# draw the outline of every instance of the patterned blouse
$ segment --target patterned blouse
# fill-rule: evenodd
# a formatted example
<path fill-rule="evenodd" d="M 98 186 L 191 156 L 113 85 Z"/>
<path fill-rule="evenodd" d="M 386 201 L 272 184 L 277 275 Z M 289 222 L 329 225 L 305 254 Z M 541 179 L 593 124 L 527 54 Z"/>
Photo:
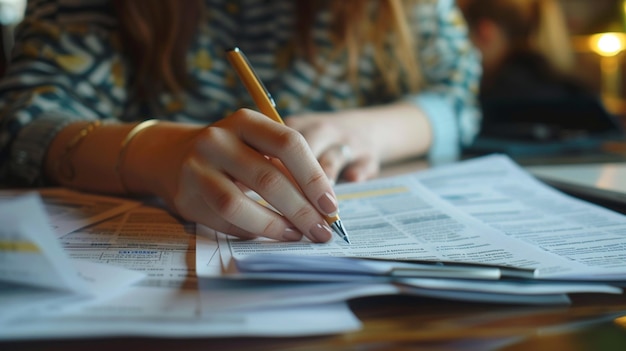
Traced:
<path fill-rule="evenodd" d="M 129 99 L 131 69 L 121 52 L 115 18 L 108 0 L 30 0 L 24 21 L 17 29 L 11 65 L 0 85 L 0 183 L 31 186 L 42 184 L 42 168 L 47 148 L 57 132 L 75 120 L 113 119 L 128 121 L 150 118 L 205 124 L 213 122 L 242 107 L 254 106 L 245 89 L 238 81 L 224 55 L 226 49 L 237 45 L 242 49 L 277 102 L 281 115 L 288 116 L 311 111 L 329 111 L 387 103 L 403 99 L 417 104 L 429 118 L 434 133 L 433 144 L 427 157 L 433 161 L 455 159 L 464 145 L 468 145 L 477 133 L 480 117 L 475 99 L 480 73 L 479 57 L 468 41 L 467 31 L 459 11 L 454 6 L 454 0 L 422 0 L 412 9 L 415 20 L 412 25 L 418 44 L 418 56 L 424 81 L 423 88 L 417 95 L 402 92 L 396 96 L 387 96 L 377 93 L 376 84 L 380 77 L 371 54 L 367 50 L 360 56 L 357 93 L 348 79 L 344 63 L 339 57 L 323 61 L 324 70 L 320 72 L 304 59 L 283 62 L 293 34 L 294 0 L 205 0 L 206 10 L 197 36 L 188 53 L 188 69 L 196 81 L 196 88 L 175 99 L 170 93 L 160 95 L 160 114 L 156 115 Z M 330 13 L 322 11 L 314 19 L 313 38 L 318 47 L 330 47 Z"/>

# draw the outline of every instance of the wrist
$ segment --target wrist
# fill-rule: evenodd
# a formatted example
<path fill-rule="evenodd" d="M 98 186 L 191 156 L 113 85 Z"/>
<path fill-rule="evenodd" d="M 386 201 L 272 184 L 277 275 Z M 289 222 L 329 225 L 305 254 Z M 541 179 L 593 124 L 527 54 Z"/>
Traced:
<path fill-rule="evenodd" d="M 138 135 L 144 132 L 148 129 L 156 125 L 159 121 L 156 119 L 149 119 L 142 122 L 135 124 L 129 131 L 121 143 L 117 159 L 115 166 L 115 172 L 120 183 L 120 185 L 123 190 L 124 194 L 131 194 L 131 192 L 126 184 L 125 179 L 125 171 L 124 173 L 125 166 L 126 154 L 128 151 L 132 142 L 136 139 Z M 136 189 L 135 193 L 143 193 L 143 191 L 137 191 Z"/>
<path fill-rule="evenodd" d="M 184 152 L 181 148 L 191 139 L 191 135 L 203 127 L 167 122 L 159 122 L 137 133 L 126 146 L 120 160 L 119 175 L 128 193 L 138 195 L 154 195 L 164 197 L 177 182 Z"/>
<path fill-rule="evenodd" d="M 45 163 L 45 175 L 54 183 L 75 189 L 112 194 L 123 194 L 124 192 L 114 168 L 118 158 L 119 146 L 131 127 L 125 124 L 110 123 L 100 123 L 100 121 L 80 121 L 69 124 L 58 133 L 47 151 Z"/>

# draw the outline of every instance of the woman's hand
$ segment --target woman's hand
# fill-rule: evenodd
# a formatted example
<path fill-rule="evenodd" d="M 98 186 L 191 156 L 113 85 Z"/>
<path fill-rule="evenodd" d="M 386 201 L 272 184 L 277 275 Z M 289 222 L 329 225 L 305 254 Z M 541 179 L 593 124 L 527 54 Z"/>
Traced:
<path fill-rule="evenodd" d="M 362 181 L 376 176 L 379 172 L 381 164 L 424 154 L 430 145 L 430 130 L 426 117 L 416 106 L 406 103 L 398 103 L 390 105 L 328 113 L 315 113 L 290 117 L 286 120 L 286 124 L 302 133 L 329 179 L 334 180 L 341 178 L 347 181 Z"/>
<path fill-rule="evenodd" d="M 143 192 L 149 192 L 160 196 L 185 219 L 206 225 L 218 231 L 244 238 L 261 236 L 284 241 L 296 241 L 305 236 L 314 242 L 327 242 L 333 233 L 322 215 L 333 215 L 337 210 L 337 204 L 331 184 L 302 136 L 292 129 L 273 121 L 259 113 L 249 110 L 239 110 L 230 116 L 210 126 L 200 128 L 171 123 L 162 123 L 137 136 L 127 154 L 126 164 L 135 165 L 125 175 L 128 187 Z M 245 188 L 253 190 L 284 216 L 282 216 L 255 201 L 245 194 Z"/>
<path fill-rule="evenodd" d="M 377 175 L 379 171 L 380 159 L 374 138 L 376 134 L 366 126 L 360 125 L 358 114 L 347 112 L 338 112 L 334 113 L 316 113 L 296 116 L 286 119 L 286 124 L 300 132 L 306 139 L 312 151 L 329 179 L 335 181 L 341 178 L 348 181 L 361 181 Z"/>

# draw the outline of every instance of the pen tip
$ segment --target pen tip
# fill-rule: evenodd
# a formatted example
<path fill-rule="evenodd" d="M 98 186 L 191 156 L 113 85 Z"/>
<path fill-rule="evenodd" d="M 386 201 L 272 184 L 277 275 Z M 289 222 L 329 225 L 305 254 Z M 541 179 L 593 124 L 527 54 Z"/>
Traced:
<path fill-rule="evenodd" d="M 342 220 L 338 220 L 333 223 L 332 224 L 331 226 L 335 233 L 337 233 L 346 243 L 350 244 L 350 241 L 346 231 L 341 221 Z"/>

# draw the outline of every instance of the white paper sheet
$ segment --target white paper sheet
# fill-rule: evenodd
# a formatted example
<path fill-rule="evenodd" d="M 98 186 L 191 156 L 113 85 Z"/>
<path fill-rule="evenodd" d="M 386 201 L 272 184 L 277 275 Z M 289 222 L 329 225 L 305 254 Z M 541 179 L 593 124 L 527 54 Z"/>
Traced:
<path fill-rule="evenodd" d="M 336 190 L 340 200 L 342 222 L 350 233 L 352 245 L 336 239 L 324 244 L 316 244 L 306 241 L 296 242 L 278 242 L 266 239 L 245 241 L 227 236 L 220 249 L 229 250 L 234 259 L 240 259 L 252 254 L 268 254 L 277 253 L 297 255 L 365 257 L 374 258 L 461 262 L 501 265 L 533 269 L 539 272 L 571 272 L 582 267 L 556 255 L 552 255 L 524 241 L 512 238 L 458 210 L 426 189 L 415 177 L 405 176 L 367 182 L 339 185 Z"/>
<path fill-rule="evenodd" d="M 399 289 L 395 286 L 387 283 L 364 282 L 338 282 L 330 283 L 326 282 L 318 283 L 312 282 L 239 280 L 199 279 L 203 311 L 210 314 L 216 311 L 235 311 L 275 307 L 298 307 L 339 302 L 358 297 L 385 295 L 395 295 L 399 293 Z"/>
<path fill-rule="evenodd" d="M 19 318 L 13 318 L 10 324 L 0 326 L 0 339 L 12 340 L 23 339 L 111 336 L 200 337 L 251 335 L 258 336 L 295 336 L 329 334 L 355 330 L 360 327 L 360 323 L 343 301 L 286 308 L 228 310 L 227 302 L 213 301 L 205 306 L 198 290 L 195 271 L 195 225 L 183 222 L 161 209 L 149 207 L 138 207 L 111 219 L 71 233 L 60 239 L 68 256 L 87 265 L 105 265 L 113 269 L 124 268 L 146 274 L 146 278 L 112 297 L 89 304 L 75 304 L 73 308 L 56 314 L 50 313 L 35 316 L 25 313 Z M 62 296 L 48 296 L 49 301 L 64 301 Z M 211 309 L 215 302 L 220 305 L 220 312 Z"/>
<path fill-rule="evenodd" d="M 19 195 L 30 193 L 36 194 L 41 197 L 47 214 L 47 220 L 58 238 L 66 234 L 125 212 L 130 209 L 139 206 L 139 202 L 116 197 L 103 196 L 79 192 L 63 188 L 45 188 L 34 192 L 30 191 L 12 190 L 8 190 L 0 191 L 0 201 L 4 199 L 11 199 Z"/>
<path fill-rule="evenodd" d="M 253 254 L 287 254 L 294 255 L 366 257 L 461 262 L 501 265 L 535 270 L 535 277 L 548 279 L 559 278 L 600 280 L 623 279 L 626 275 L 626 216 L 618 214 L 564 195 L 536 181 L 507 158 L 502 156 L 493 156 L 463 162 L 413 174 L 361 183 L 343 184 L 336 187 L 340 203 L 342 221 L 350 234 L 352 245 L 336 239 L 327 244 L 314 244 L 307 241 L 288 243 L 263 239 L 247 241 L 225 236 L 219 247 L 237 260 Z"/>
<path fill-rule="evenodd" d="M 56 239 L 48 224 L 47 217 L 40 198 L 35 193 L 0 202 L 0 262 L 0 281 L 51 289 L 81 293 L 87 293 L 86 282 L 80 278 L 69 259 Z"/>
<path fill-rule="evenodd" d="M 513 240 L 526 242 L 548 253 L 566 260 L 567 265 L 553 271 L 546 269 L 540 270 L 539 277 L 555 277 L 597 280 L 626 280 L 626 216 L 564 194 L 540 182 L 504 156 L 495 155 L 467 161 L 456 167 L 441 167 L 426 172 L 414 174 L 416 178 L 460 211 L 468 214 Z"/>
<path fill-rule="evenodd" d="M 35 194 L 28 194 L 9 199 L 4 199 L 0 201 L 0 240 L 0 287 L 0 323 L 5 323 L 22 314 L 37 316 L 53 313 L 59 314 L 83 304 L 88 304 L 111 297 L 144 277 L 141 273 L 110 266 L 70 259 L 63 250 L 48 224 L 41 199 Z"/>
<path fill-rule="evenodd" d="M 567 293 L 588 292 L 619 294 L 621 289 L 605 284 L 566 283 L 539 281 L 501 281 L 497 280 L 473 281 L 454 279 L 435 279 L 374 276 L 344 275 L 333 273 L 313 272 L 287 273 L 273 271 L 257 274 L 242 273 L 225 266 L 216 269 L 215 250 L 220 251 L 222 262 L 232 261 L 231 250 L 219 250 L 219 241 L 226 245 L 227 236 L 199 226 L 204 235 L 198 237 L 197 266 L 213 267 L 199 271 L 201 285 L 203 304 L 217 310 L 232 309 L 234 305 L 249 309 L 264 306 L 299 306 L 303 304 L 324 302 L 378 295 L 406 294 L 432 298 L 466 301 L 512 304 L 547 305 L 559 305 L 571 303 Z M 290 258 L 296 262 L 305 257 L 292 255 Z M 283 260 L 276 260 L 272 264 L 288 264 Z M 276 257 L 286 258 L 288 255 L 277 254 Z M 311 258 L 323 260 L 323 257 L 316 256 Z M 201 257 L 211 257 L 208 262 Z M 223 279 L 218 278 L 217 271 Z"/>
<path fill-rule="evenodd" d="M 75 271 L 86 282 L 86 291 L 73 292 L 45 289 L 29 286 L 0 283 L 0 305 L 2 309 L 0 316 L 0 325 L 13 323 L 14 319 L 24 315 L 32 317 L 60 316 L 85 306 L 93 305 L 111 298 L 127 290 L 133 284 L 143 279 L 145 275 L 141 273 L 112 266 L 83 261 L 73 260 L 71 270 Z"/>
<path fill-rule="evenodd" d="M 279 308 L 214 312 L 205 311 L 201 316 L 197 290 L 177 289 L 158 287 L 134 287 L 120 296 L 97 305 L 88 306 L 60 317 L 52 318 L 23 318 L 0 328 L 0 340 L 41 339 L 100 337 L 144 336 L 181 338 L 196 337 L 263 336 L 305 336 L 329 334 L 358 330 L 361 326 L 360 322 L 352 313 L 346 304 L 342 302 L 321 305 L 293 306 L 286 308 Z"/>

